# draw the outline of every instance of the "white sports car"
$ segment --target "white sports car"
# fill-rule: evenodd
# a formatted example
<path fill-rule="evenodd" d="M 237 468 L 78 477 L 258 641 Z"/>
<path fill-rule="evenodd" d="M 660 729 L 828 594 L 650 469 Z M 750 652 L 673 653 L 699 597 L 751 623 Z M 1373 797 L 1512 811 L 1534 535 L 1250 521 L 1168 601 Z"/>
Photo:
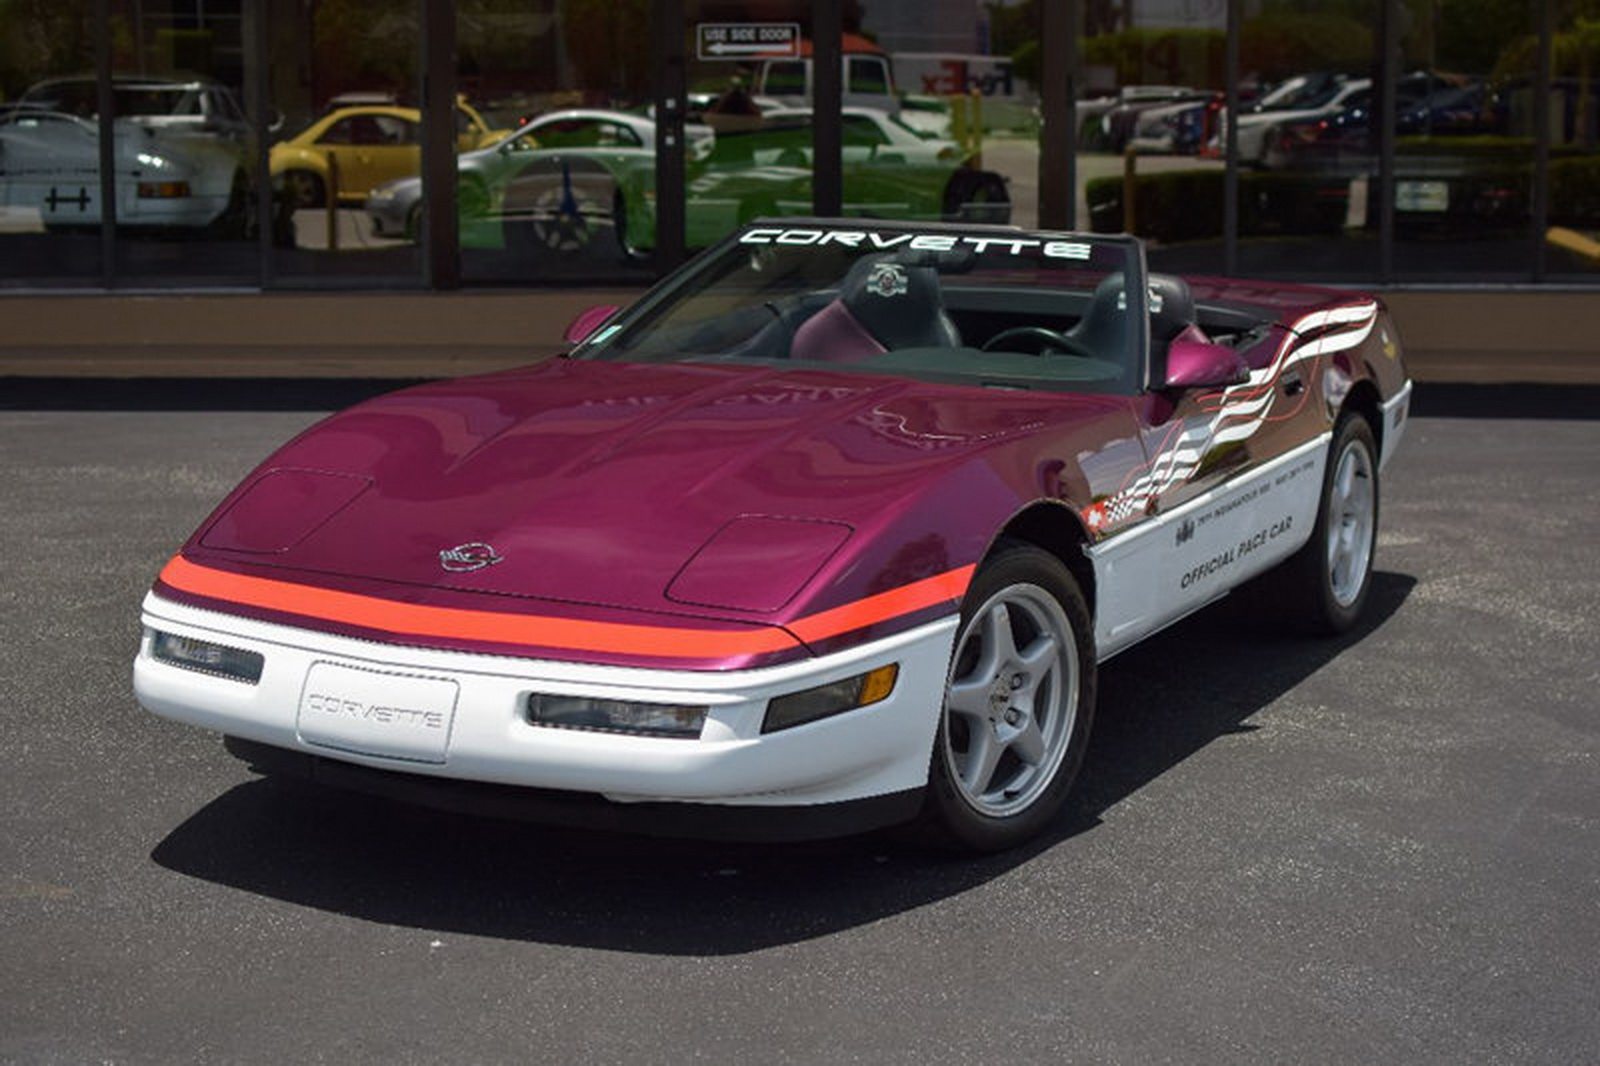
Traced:
<path fill-rule="evenodd" d="M 249 198 L 240 142 L 215 123 L 206 126 L 128 110 L 136 102 L 118 97 L 119 115 L 112 122 L 117 225 L 146 228 L 220 228 L 245 215 Z M 27 98 L 0 117 L 0 206 L 37 212 L 37 224 L 47 230 L 99 226 L 103 217 L 97 118 L 50 106 L 66 106 L 70 101 Z"/>

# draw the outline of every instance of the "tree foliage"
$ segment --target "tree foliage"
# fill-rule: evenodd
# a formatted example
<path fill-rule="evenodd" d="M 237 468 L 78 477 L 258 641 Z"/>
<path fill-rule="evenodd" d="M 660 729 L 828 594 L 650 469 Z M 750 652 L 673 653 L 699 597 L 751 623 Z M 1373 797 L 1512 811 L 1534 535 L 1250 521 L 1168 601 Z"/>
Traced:
<path fill-rule="evenodd" d="M 93 73 L 95 40 L 93 4 L 65 2 L 61 0 L 0 0 L 0 101 L 16 97 L 34 83 L 48 77 Z M 132 36 L 125 19 L 114 14 L 110 26 L 114 62 L 126 65 L 132 58 Z"/>
<path fill-rule="evenodd" d="M 1371 69 L 1376 55 L 1372 27 L 1350 15 L 1325 12 L 1310 13 L 1275 11 L 1245 21 L 1241 28 L 1241 69 L 1266 81 L 1276 81 L 1312 71 L 1363 72 Z"/>
<path fill-rule="evenodd" d="M 651 64 L 650 0 L 561 0 L 560 10 L 567 55 L 575 69 L 581 88 L 606 88 L 614 99 L 637 100 L 649 96 Z"/>

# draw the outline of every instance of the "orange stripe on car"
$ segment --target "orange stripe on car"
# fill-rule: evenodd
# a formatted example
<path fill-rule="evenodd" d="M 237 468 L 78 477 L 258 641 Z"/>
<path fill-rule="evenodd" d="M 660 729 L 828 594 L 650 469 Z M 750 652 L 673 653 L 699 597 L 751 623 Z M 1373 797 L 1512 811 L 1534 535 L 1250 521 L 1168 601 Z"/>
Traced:
<path fill-rule="evenodd" d="M 961 600 L 970 581 L 976 566 L 968 565 L 800 619 L 789 624 L 788 628 L 808 644 L 927 608 Z"/>
<path fill-rule="evenodd" d="M 160 581 L 174 589 L 218 600 L 371 629 L 400 636 L 462 639 L 569 650 L 629 653 L 662 658 L 713 658 L 790 650 L 797 646 L 796 637 L 808 641 L 819 640 L 961 598 L 975 567 L 963 567 L 801 619 L 786 629 L 770 626 L 740 630 L 690 628 L 602 622 L 415 604 L 213 569 L 175 556 L 160 573 Z"/>

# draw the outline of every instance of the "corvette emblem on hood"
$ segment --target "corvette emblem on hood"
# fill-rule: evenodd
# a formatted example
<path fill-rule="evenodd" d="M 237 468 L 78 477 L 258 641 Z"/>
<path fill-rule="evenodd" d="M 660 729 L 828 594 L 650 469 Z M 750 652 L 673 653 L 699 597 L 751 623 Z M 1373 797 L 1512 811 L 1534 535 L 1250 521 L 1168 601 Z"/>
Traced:
<path fill-rule="evenodd" d="M 481 542 L 472 542 L 439 551 L 440 566 L 446 571 L 459 573 L 476 571 L 503 561 L 503 557 L 499 555 L 491 545 Z"/>

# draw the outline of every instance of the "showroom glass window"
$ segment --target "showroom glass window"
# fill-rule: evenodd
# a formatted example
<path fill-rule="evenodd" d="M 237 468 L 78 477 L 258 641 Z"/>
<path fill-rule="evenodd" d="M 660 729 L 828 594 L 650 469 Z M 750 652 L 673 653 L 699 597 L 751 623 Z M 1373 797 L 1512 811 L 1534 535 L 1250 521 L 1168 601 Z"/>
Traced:
<path fill-rule="evenodd" d="M 1535 8 L 1526 0 L 1495 0 L 1463 6 L 1403 5 L 1400 42 L 1401 70 L 1391 106 L 1395 125 L 1394 232 L 1393 268 L 1396 276 L 1469 281 L 1526 279 L 1534 265 L 1533 215 L 1536 134 L 1534 112 L 1537 27 Z"/>

